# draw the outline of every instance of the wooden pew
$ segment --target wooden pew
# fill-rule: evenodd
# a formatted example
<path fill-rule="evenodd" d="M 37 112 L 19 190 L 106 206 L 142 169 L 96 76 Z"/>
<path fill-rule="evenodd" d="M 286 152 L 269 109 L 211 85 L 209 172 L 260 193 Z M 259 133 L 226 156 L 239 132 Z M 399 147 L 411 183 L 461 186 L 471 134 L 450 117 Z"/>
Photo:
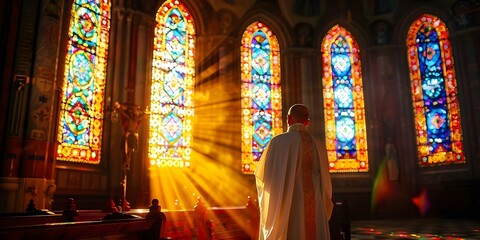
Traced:
<path fill-rule="evenodd" d="M 148 216 L 152 212 L 153 202 L 150 210 L 140 209 L 134 209 L 124 214 L 135 217 L 128 219 L 118 219 L 106 220 L 105 213 L 98 210 L 79 210 L 72 222 L 65 222 L 65 216 L 59 213 L 53 215 L 33 216 L 0 217 L 0 239 L 12 240 L 23 239 L 38 239 L 32 236 L 46 236 L 42 239 L 147 239 L 154 235 L 155 240 L 168 238 L 177 239 L 214 239 L 218 240 L 235 239 L 257 239 L 259 223 L 258 208 L 250 198 L 245 206 L 217 208 L 207 208 L 200 200 L 194 208 L 189 210 L 171 210 L 161 211 L 157 201 L 156 214 Z M 336 202 L 333 215 L 330 223 L 332 239 L 350 239 L 350 232 L 348 206 L 347 202 Z"/>
<path fill-rule="evenodd" d="M 62 240 L 89 239 L 118 239 L 133 240 L 137 239 L 156 240 L 163 239 L 166 220 L 165 214 L 161 212 L 158 204 L 158 200 L 154 199 L 152 203 L 156 200 L 157 205 L 152 205 L 148 211 L 141 211 L 143 217 L 133 214 L 117 212 L 110 213 L 106 213 L 99 210 L 81 211 L 77 211 L 75 207 L 70 206 L 62 213 L 53 213 L 49 212 L 45 214 L 40 211 L 34 211 L 27 213 L 16 213 L 2 214 L 0 217 L 0 239 L 5 240 L 42 239 Z"/>
<path fill-rule="evenodd" d="M 39 215 L 35 215 L 23 213 L 0 214 L 0 228 L 14 226 L 31 225 L 51 223 L 57 223 L 66 222 L 67 218 L 61 213 L 57 213 L 43 214 Z M 100 220 L 108 214 L 99 210 L 79 210 L 79 215 L 73 218 L 75 222 L 82 221 L 89 221 Z"/>
<path fill-rule="evenodd" d="M 152 233 L 155 220 L 149 220 L 139 217 L 135 219 L 106 220 L 92 221 L 70 222 L 52 223 L 29 225 L 25 225 L 0 229 L 0 239 L 7 240 L 47 239 L 52 240 L 98 239 L 147 239 L 149 236 L 151 240 L 159 238 L 158 234 L 155 238 Z"/>

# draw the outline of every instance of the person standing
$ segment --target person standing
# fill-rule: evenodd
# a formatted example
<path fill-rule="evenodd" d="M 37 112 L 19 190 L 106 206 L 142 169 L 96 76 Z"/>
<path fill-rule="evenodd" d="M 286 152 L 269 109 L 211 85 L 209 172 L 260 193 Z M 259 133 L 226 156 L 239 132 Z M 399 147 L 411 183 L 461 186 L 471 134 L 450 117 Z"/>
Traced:
<path fill-rule="evenodd" d="M 262 155 L 255 171 L 256 184 L 260 214 L 260 220 L 259 239 L 300 239 L 317 239 L 326 240 L 330 239 L 329 222 L 333 209 L 331 180 L 328 165 L 328 161 L 324 144 L 314 139 L 306 130 L 310 122 L 308 108 L 302 104 L 294 104 L 288 111 L 287 120 L 288 128 L 287 132 L 277 135 L 269 142 Z"/>

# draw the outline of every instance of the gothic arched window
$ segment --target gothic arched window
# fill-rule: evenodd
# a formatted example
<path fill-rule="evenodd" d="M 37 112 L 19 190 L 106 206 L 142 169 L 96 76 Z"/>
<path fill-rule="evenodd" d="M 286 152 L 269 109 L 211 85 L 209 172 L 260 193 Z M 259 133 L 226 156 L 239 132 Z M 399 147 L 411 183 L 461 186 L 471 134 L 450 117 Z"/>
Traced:
<path fill-rule="evenodd" d="M 57 160 L 98 164 L 100 159 L 103 124 L 104 98 L 106 75 L 111 8 L 110 0 L 75 0 L 72 6 L 69 33 L 69 38 L 65 63 L 65 71 L 60 102 L 61 106 L 59 114 L 59 126 L 57 138 L 58 143 L 56 156 Z"/>
<path fill-rule="evenodd" d="M 194 62 L 195 38 L 195 30 L 193 18 L 185 6 L 179 0 L 168 0 L 159 9 L 156 16 L 157 24 L 155 28 L 152 77 L 151 89 L 149 143 L 148 152 L 151 165 L 168 168 L 170 167 L 181 168 L 190 166 L 190 162 L 192 138 L 192 121 L 194 114 L 194 104 L 193 100 L 195 68 Z"/>
<path fill-rule="evenodd" d="M 337 25 L 330 29 L 324 38 L 321 46 L 323 65 L 323 91 L 325 118 L 325 123 L 326 145 L 330 169 L 330 172 L 364 172 L 368 171 L 368 158 L 365 113 L 362 78 L 360 55 L 360 50 L 357 43 L 351 34 L 344 28 Z"/>
<path fill-rule="evenodd" d="M 418 164 L 423 167 L 466 162 L 463 150 L 461 124 L 459 104 L 457 96 L 457 84 L 455 75 L 452 48 L 449 38 L 449 33 L 445 23 L 435 16 L 427 14 L 423 14 L 416 19 L 410 27 L 406 42 L 408 48 L 407 52 L 410 76 L 417 144 Z"/>
<path fill-rule="evenodd" d="M 261 22 L 256 22 L 249 25 L 243 34 L 241 46 L 241 84 L 242 148 L 242 169 L 243 173 L 250 174 L 254 172 L 257 163 L 264 149 L 271 138 L 282 131 L 281 93 L 280 76 L 280 49 L 278 41 L 276 37 L 268 26 Z"/>

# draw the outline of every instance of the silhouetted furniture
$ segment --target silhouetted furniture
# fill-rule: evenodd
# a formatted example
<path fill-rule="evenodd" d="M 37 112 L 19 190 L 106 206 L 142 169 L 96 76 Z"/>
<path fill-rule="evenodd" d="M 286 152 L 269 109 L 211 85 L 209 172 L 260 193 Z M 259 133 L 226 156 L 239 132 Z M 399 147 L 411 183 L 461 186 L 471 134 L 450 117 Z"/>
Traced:
<path fill-rule="evenodd" d="M 173 239 L 213 239 L 218 240 L 233 239 L 237 240 L 248 239 L 257 239 L 258 235 L 258 209 L 253 202 L 249 202 L 246 206 L 232 207 L 218 207 L 206 208 L 205 212 L 192 209 L 186 210 L 168 210 L 162 211 L 168 221 L 162 225 L 162 231 L 161 236 L 167 236 Z M 202 219 L 206 225 L 198 225 L 198 219 Z M 137 215 L 146 217 L 145 213 L 136 213 Z M 201 235 L 197 235 L 204 230 L 207 234 Z M 205 229 L 197 229 L 200 227 L 205 227 Z"/>
<path fill-rule="evenodd" d="M 147 239 L 155 239 L 155 237 L 161 236 L 163 240 L 165 238 L 163 238 L 165 231 L 165 224 L 161 224 L 166 222 L 166 216 L 161 210 L 158 199 L 154 199 L 152 200 L 152 204 L 149 208 L 149 211 L 145 216 L 146 219 L 155 221 L 154 225 L 152 229 L 147 237 Z"/>
<path fill-rule="evenodd" d="M 0 214 L 0 229 L 2 228 L 15 226 L 30 225 L 42 224 L 51 223 L 59 223 L 64 222 L 68 220 L 66 216 L 64 216 L 62 212 L 52 213 L 54 212 L 45 212 L 41 214 L 21 213 L 6 213 Z M 73 217 L 75 222 L 84 221 L 91 221 L 100 220 L 105 217 L 106 213 L 99 210 L 78 210 L 78 215 Z"/>
<path fill-rule="evenodd" d="M 331 219 L 329 220 L 330 230 L 331 240 L 350 240 L 351 238 L 350 222 L 349 211 L 348 203 L 344 200 L 345 201 L 334 201 L 334 207 Z"/>
<path fill-rule="evenodd" d="M 38 239 L 34 236 L 46 236 L 42 239 L 142 239 L 167 239 L 165 235 L 172 239 L 213 239 L 218 240 L 233 239 L 237 240 L 257 239 L 259 223 L 258 208 L 250 198 L 246 206 L 233 207 L 211 208 L 204 207 L 200 212 L 199 208 L 187 210 L 171 210 L 161 211 L 158 200 L 154 199 L 148 211 L 144 209 L 136 209 L 129 212 L 120 212 L 106 213 L 99 210 L 78 210 L 78 215 L 74 216 L 73 222 L 68 222 L 62 213 L 50 215 L 26 216 L 24 212 L 17 216 L 9 215 L 0 216 L 0 239 L 10 240 L 29 239 Z M 330 224 L 331 240 L 338 240 L 351 239 L 349 209 L 347 201 L 334 201 L 334 207 Z M 209 223 L 209 225 L 200 225 L 198 219 L 203 223 Z"/>
<path fill-rule="evenodd" d="M 150 216 L 146 218 L 137 215 L 119 212 L 115 212 L 106 214 L 100 210 L 84 211 L 75 211 L 75 214 L 69 215 L 64 213 L 51 213 L 47 215 L 32 215 L 29 213 L 13 213 L 0 215 L 0 239 L 5 240 L 41 239 L 56 240 L 95 239 L 114 239 L 133 240 L 138 239 L 153 240 L 166 239 L 162 236 L 166 220 L 165 214 L 160 212 L 158 207 L 156 211 L 146 213 Z"/>
<path fill-rule="evenodd" d="M 156 231 L 153 228 L 156 220 L 148 220 L 140 217 L 132 219 L 104 220 L 92 221 L 70 222 L 51 223 L 31 225 L 15 226 L 0 229 L 0 239 L 7 240 L 47 239 L 52 240 L 64 240 L 87 239 L 147 239 L 148 236 L 151 240 L 155 239 L 158 240 L 160 236 L 153 236 L 152 231 Z"/>

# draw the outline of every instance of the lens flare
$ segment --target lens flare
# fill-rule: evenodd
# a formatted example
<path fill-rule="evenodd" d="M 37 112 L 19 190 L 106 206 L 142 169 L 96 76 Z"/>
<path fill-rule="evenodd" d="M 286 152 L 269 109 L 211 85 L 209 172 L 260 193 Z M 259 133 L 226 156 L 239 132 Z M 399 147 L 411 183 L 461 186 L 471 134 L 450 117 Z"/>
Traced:
<path fill-rule="evenodd" d="M 371 210 L 373 211 L 378 205 L 381 201 L 385 200 L 390 193 L 390 189 L 385 161 L 382 161 L 380 165 L 376 176 L 374 182 L 371 199 Z"/>
<path fill-rule="evenodd" d="M 419 195 L 412 198 L 412 201 L 417 207 L 422 216 L 425 216 L 428 211 L 430 207 L 430 204 L 428 198 L 427 191 L 424 189 Z"/>

